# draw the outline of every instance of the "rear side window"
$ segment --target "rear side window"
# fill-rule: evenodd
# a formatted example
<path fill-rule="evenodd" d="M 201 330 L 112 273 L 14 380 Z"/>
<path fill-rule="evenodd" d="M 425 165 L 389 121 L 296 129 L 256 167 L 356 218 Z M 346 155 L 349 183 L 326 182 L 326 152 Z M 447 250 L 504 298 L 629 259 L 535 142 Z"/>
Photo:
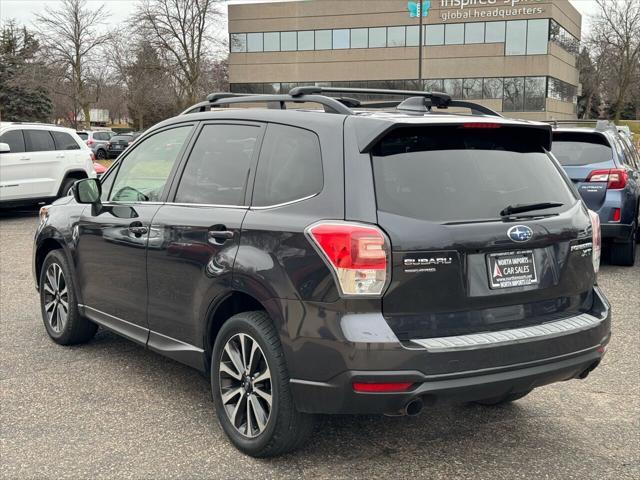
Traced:
<path fill-rule="evenodd" d="M 110 137 L 109 137 L 108 133 L 104 132 L 96 132 L 94 135 L 94 139 L 102 141 L 109 140 Z"/>
<path fill-rule="evenodd" d="M 398 129 L 381 140 L 372 152 L 378 210 L 394 214 L 436 222 L 464 222 L 499 218 L 499 212 L 509 205 L 544 202 L 561 202 L 564 206 L 546 210 L 545 213 L 555 213 L 567 209 L 576 199 L 558 170 L 531 130 L 524 128 L 504 127 L 493 129 L 467 129 L 456 126 Z"/>
<path fill-rule="evenodd" d="M 49 131 L 45 130 L 25 130 L 24 132 L 26 141 L 27 151 L 33 152 L 44 151 L 55 151 L 55 145 L 52 137 Z"/>
<path fill-rule="evenodd" d="M 554 132 L 553 137 L 552 152 L 561 164 L 565 166 L 578 166 L 613 161 L 613 152 L 605 137 L 596 133 L 592 134 L 583 132 Z"/>
<path fill-rule="evenodd" d="M 23 134 L 21 130 L 12 130 L 3 134 L 0 138 L 0 143 L 6 143 L 9 145 L 11 153 L 18 153 L 25 152 L 25 143 Z"/>
<path fill-rule="evenodd" d="M 307 130 L 281 125 L 269 124 L 258 163 L 252 205 L 257 206 L 265 206 L 281 204 L 313 195 L 321 191 L 323 186 L 323 172 L 319 140 L 316 134 Z"/>
<path fill-rule="evenodd" d="M 70 134 L 64 132 L 52 131 L 51 133 L 54 139 L 56 150 L 77 150 L 81 148 Z"/>
<path fill-rule="evenodd" d="M 204 126 L 194 146 L 186 164 L 176 195 L 175 202 L 180 203 L 239 206 L 244 204 L 247 181 L 260 129 L 259 127 L 244 125 L 235 125 L 214 124 Z"/>

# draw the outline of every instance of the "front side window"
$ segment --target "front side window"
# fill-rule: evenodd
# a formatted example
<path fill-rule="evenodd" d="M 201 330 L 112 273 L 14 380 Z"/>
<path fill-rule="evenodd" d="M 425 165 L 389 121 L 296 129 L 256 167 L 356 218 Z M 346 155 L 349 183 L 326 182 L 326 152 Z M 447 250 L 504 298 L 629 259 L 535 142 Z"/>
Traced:
<path fill-rule="evenodd" d="M 27 149 L 25 150 L 32 152 L 47 151 L 51 151 L 55 150 L 55 145 L 52 137 L 49 131 L 45 130 L 25 130 L 24 132 Z"/>
<path fill-rule="evenodd" d="M 23 134 L 21 130 L 12 130 L 5 133 L 0 136 L 0 142 L 9 144 L 10 149 L 10 153 L 20 153 L 25 152 L 25 142 Z"/>
<path fill-rule="evenodd" d="M 257 141 L 260 131 L 259 127 L 246 125 L 215 124 L 204 126 L 192 150 L 182 175 L 175 199 L 177 203 L 239 206 L 244 204 L 247 181 Z M 288 177 L 289 182 L 293 177 Z"/>
<path fill-rule="evenodd" d="M 159 201 L 173 167 L 178 158 L 183 146 L 193 127 L 189 125 L 163 131 L 146 138 L 139 144 L 123 160 L 118 171 L 109 197 L 110 201 L 127 202 L 140 202 Z"/>
<path fill-rule="evenodd" d="M 271 124 L 267 130 L 258 165 L 252 202 L 254 206 L 263 206 L 276 205 L 304 198 L 317 193 L 321 191 L 323 184 L 323 173 L 319 139 L 315 134 L 307 130 L 283 125 Z"/>

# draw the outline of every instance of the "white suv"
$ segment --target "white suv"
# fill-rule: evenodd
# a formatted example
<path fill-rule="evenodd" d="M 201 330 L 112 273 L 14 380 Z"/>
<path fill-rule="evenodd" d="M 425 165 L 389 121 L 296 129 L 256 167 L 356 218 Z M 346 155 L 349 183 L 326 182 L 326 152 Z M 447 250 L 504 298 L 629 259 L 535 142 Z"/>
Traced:
<path fill-rule="evenodd" d="M 92 152 L 73 130 L 53 125 L 34 123 L 22 123 L 0 122 L 0 206 L 10 206 L 48 201 L 65 195 L 76 180 L 95 176 L 92 159 Z"/>

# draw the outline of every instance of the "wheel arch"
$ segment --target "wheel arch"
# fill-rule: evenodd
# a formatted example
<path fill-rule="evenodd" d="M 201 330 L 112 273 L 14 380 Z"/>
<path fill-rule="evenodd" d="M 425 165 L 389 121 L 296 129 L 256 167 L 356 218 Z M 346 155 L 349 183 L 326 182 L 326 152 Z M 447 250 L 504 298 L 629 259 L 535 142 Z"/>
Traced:
<path fill-rule="evenodd" d="M 225 322 L 235 314 L 251 311 L 264 311 L 271 316 L 269 310 L 264 303 L 254 296 L 248 293 L 239 290 L 235 290 L 228 293 L 218 300 L 211 303 L 207 312 L 206 321 L 205 337 L 203 342 L 205 353 L 205 365 L 208 372 L 210 368 L 211 358 L 214 343 L 218 333 Z"/>
<path fill-rule="evenodd" d="M 80 169 L 73 169 L 65 172 L 64 176 L 61 182 L 59 187 L 58 196 L 64 195 L 63 189 L 66 181 L 70 179 L 79 180 L 83 179 L 88 178 L 87 171 Z"/>

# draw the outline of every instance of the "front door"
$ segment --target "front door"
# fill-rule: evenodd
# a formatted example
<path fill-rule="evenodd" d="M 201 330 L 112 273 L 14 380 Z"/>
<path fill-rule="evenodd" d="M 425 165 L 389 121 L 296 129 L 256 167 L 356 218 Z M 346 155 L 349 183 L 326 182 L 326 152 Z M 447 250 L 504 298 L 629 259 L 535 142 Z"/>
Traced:
<path fill-rule="evenodd" d="M 160 241 L 149 242 L 148 253 L 149 303 L 149 348 L 198 368 L 203 368 L 203 341 L 205 334 L 207 312 L 211 304 L 223 298 L 232 288 L 232 269 L 240 239 L 242 223 L 248 208 L 247 190 L 264 128 L 258 124 L 226 123 L 209 123 L 202 126 L 184 167 L 179 183 L 173 187 L 173 201 L 162 206 L 153 220 L 151 229 Z"/>
<path fill-rule="evenodd" d="M 173 173 L 193 128 L 192 123 L 165 129 L 146 138 L 133 148 L 103 180 L 103 204 L 99 207 L 90 206 L 85 209 L 78 223 L 76 267 L 85 316 L 140 343 L 145 344 L 148 337 L 147 304 L 146 252 L 148 243 L 156 240 L 151 232 L 150 226 L 153 218 L 164 201 Z"/>

